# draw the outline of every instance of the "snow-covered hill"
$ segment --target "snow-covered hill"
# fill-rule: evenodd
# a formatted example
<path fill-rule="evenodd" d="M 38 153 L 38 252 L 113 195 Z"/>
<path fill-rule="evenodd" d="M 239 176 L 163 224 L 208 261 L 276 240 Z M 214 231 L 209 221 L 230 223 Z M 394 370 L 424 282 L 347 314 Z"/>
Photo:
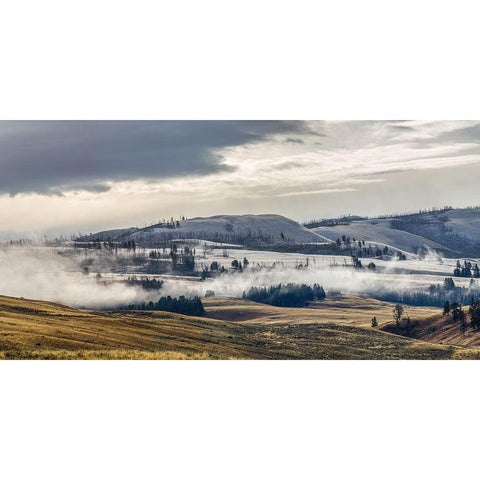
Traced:
<path fill-rule="evenodd" d="M 100 232 L 81 239 L 89 241 L 97 240 L 122 242 L 133 241 L 150 245 L 171 240 L 194 239 L 245 245 L 289 245 L 298 244 L 334 242 L 343 235 L 373 244 L 412 253 L 424 247 L 437 250 L 447 254 L 459 256 L 480 256 L 480 208 L 448 209 L 384 218 L 363 219 L 359 217 L 343 218 L 340 226 L 334 221 L 323 221 L 324 226 L 308 229 L 293 220 L 280 215 L 269 214 L 261 215 L 221 215 L 210 217 L 198 217 L 181 221 L 171 225 L 159 224 L 144 228 L 128 228 Z"/>
<path fill-rule="evenodd" d="M 427 247 L 464 256 L 480 256 L 480 208 L 456 209 L 447 208 L 442 210 L 437 210 L 387 218 L 365 219 L 349 222 L 345 225 L 323 226 L 312 228 L 315 232 L 332 240 L 336 240 L 344 235 L 368 242 L 382 244 L 409 252 L 415 252 L 420 247 Z"/>
<path fill-rule="evenodd" d="M 90 241 L 98 239 L 102 241 L 107 239 L 124 242 L 133 240 L 140 243 L 149 244 L 176 239 L 198 239 L 219 242 L 250 244 L 264 244 L 268 245 L 285 244 L 319 243 L 328 242 L 327 239 L 304 227 L 298 223 L 281 215 L 269 214 L 265 215 L 222 215 L 210 217 L 198 217 L 181 221 L 173 228 L 168 228 L 164 225 L 156 225 L 140 229 L 115 230 L 100 232 L 85 238 Z"/>
<path fill-rule="evenodd" d="M 403 231 L 392 229 L 387 222 L 382 221 L 378 223 L 366 221 L 352 223 L 348 225 L 340 225 L 328 227 L 318 227 L 312 230 L 330 240 L 335 241 L 344 235 L 356 240 L 362 240 L 373 245 L 388 246 L 389 248 L 411 253 L 417 252 L 419 248 L 426 247 L 433 249 L 442 250 L 446 249 L 443 245 L 420 236 Z"/>

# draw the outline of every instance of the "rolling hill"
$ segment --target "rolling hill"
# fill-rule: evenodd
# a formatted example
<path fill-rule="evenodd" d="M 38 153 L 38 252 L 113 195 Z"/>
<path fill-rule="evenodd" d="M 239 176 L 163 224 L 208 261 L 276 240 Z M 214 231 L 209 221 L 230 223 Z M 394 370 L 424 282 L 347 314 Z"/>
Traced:
<path fill-rule="evenodd" d="M 179 221 L 175 226 L 164 224 L 153 225 L 145 228 L 129 228 L 103 231 L 78 239 L 82 241 L 110 240 L 120 242 L 133 241 L 148 245 L 172 240 L 195 239 L 254 246 L 269 245 L 290 245 L 332 243 L 344 235 L 348 237 L 412 254 L 426 248 L 435 250 L 447 256 L 480 256 L 480 208 L 454 209 L 446 208 L 441 210 L 434 210 L 405 215 L 367 219 L 356 216 L 345 217 L 341 220 L 325 220 L 306 228 L 295 221 L 280 215 L 269 214 L 261 215 L 221 215 L 210 217 L 200 217 Z"/>
<path fill-rule="evenodd" d="M 318 321 L 302 322 L 300 309 L 281 309 L 284 316 L 279 323 L 271 324 L 261 319 L 263 307 L 268 317 L 272 314 L 271 307 L 245 302 L 242 315 L 250 316 L 247 308 L 257 308 L 253 314 L 256 324 L 194 317 L 163 312 L 97 312 L 78 310 L 53 303 L 0 296 L 0 359 L 423 359 L 480 358 L 480 349 L 441 345 L 404 337 L 369 327 L 355 325 L 355 310 L 351 311 L 351 322 L 332 322 L 328 317 L 329 306 L 312 310 L 311 315 L 317 315 Z M 223 315 L 219 309 L 215 312 L 212 304 L 206 306 L 208 315 L 210 308 L 215 316 Z M 227 299 L 221 308 L 229 307 Z"/>
<path fill-rule="evenodd" d="M 326 239 L 296 222 L 281 215 L 221 215 L 210 217 L 198 217 L 180 221 L 172 228 L 164 224 L 159 224 L 140 229 L 134 228 L 112 230 L 99 232 L 79 239 L 85 241 L 133 241 L 144 244 L 153 244 L 164 241 L 180 239 L 196 239 L 228 243 L 253 244 L 290 244 L 326 242 Z"/>
<path fill-rule="evenodd" d="M 480 208 L 453 209 L 449 208 L 428 211 L 405 215 L 367 219 L 352 217 L 341 222 L 330 221 L 323 221 L 323 225 L 315 226 L 312 230 L 316 233 L 333 241 L 345 235 L 355 239 L 386 246 L 412 253 L 417 252 L 419 248 L 426 247 L 440 251 L 447 255 L 454 256 L 480 256 Z"/>
<path fill-rule="evenodd" d="M 424 247 L 442 251 L 449 249 L 438 243 L 418 235 L 412 234 L 408 232 L 394 229 L 390 227 L 388 222 L 384 221 L 380 222 L 367 220 L 367 221 L 354 222 L 348 225 L 340 225 L 328 227 L 318 227 L 312 230 L 333 242 L 345 235 L 345 236 L 377 245 L 382 246 L 387 246 L 390 248 L 410 253 L 414 253 Z"/>

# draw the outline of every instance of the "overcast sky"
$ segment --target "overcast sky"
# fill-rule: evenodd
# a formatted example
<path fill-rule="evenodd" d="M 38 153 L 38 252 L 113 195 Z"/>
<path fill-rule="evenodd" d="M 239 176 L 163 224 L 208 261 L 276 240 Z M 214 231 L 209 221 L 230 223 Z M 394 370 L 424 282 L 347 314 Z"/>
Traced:
<path fill-rule="evenodd" d="M 480 204 L 478 182 L 480 178 L 480 121 L 317 121 L 210 121 L 102 122 L 18 122 L 2 121 L 0 125 L 0 230 L 4 232 L 87 232 L 102 229 L 145 224 L 169 217 L 253 213 L 279 213 L 300 221 L 346 214 L 375 215 L 443 205 L 464 206 Z"/>

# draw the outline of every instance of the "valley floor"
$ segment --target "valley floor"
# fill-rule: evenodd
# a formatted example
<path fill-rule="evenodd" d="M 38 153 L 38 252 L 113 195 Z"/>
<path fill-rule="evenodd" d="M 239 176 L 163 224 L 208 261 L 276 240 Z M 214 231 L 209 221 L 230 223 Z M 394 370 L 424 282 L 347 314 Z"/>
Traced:
<path fill-rule="evenodd" d="M 233 299 L 209 299 L 205 301 L 207 319 L 162 312 L 95 312 L 78 310 L 51 303 L 0 296 L 0 358 L 5 359 L 453 359 L 480 358 L 480 348 L 438 344 L 383 331 L 390 321 L 392 305 L 364 297 L 346 296 L 312 305 L 312 308 L 297 309 L 281 308 Z M 411 319 L 423 319 L 431 317 L 436 312 L 426 308 L 410 310 Z M 369 322 L 374 314 L 379 321 L 379 329 L 372 329 Z"/>

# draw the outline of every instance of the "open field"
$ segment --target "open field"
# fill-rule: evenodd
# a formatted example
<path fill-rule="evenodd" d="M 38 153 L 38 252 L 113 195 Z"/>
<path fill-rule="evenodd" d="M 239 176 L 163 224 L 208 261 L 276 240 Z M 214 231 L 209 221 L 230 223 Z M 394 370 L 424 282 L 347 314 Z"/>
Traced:
<path fill-rule="evenodd" d="M 356 326 L 354 318 L 344 323 L 329 323 L 335 307 L 312 309 L 284 309 L 284 323 L 257 320 L 261 317 L 256 305 L 246 301 L 242 311 L 244 321 L 233 322 L 208 318 L 198 318 L 162 312 L 92 312 L 78 310 L 47 302 L 0 297 L 0 358 L 7 359 L 449 359 L 480 358 L 480 349 L 441 345 L 403 337 L 364 326 Z M 228 308 L 228 299 L 222 305 L 206 304 L 208 314 L 219 316 Z M 301 313 L 319 316 L 315 323 L 312 316 L 307 322 L 301 320 Z M 270 315 L 268 306 L 260 305 L 264 314 Z M 361 309 L 351 310 L 352 317 L 358 316 Z M 358 320 L 358 325 L 364 325 L 366 317 Z M 246 317 L 250 308 L 250 320 Z M 256 315 L 257 323 L 251 321 Z M 368 304 L 363 309 L 368 311 Z"/>
<path fill-rule="evenodd" d="M 314 323 L 346 325 L 366 327 L 370 327 L 372 318 L 375 315 L 380 327 L 392 321 L 393 304 L 381 301 L 362 295 L 341 294 L 318 301 L 311 302 L 308 308 L 291 308 L 277 307 L 241 299 L 223 298 L 208 298 L 203 300 L 208 316 L 215 319 L 261 325 L 286 324 L 303 324 Z M 412 319 L 429 317 L 438 312 L 437 308 L 423 307 L 407 307 L 406 311 Z"/>

